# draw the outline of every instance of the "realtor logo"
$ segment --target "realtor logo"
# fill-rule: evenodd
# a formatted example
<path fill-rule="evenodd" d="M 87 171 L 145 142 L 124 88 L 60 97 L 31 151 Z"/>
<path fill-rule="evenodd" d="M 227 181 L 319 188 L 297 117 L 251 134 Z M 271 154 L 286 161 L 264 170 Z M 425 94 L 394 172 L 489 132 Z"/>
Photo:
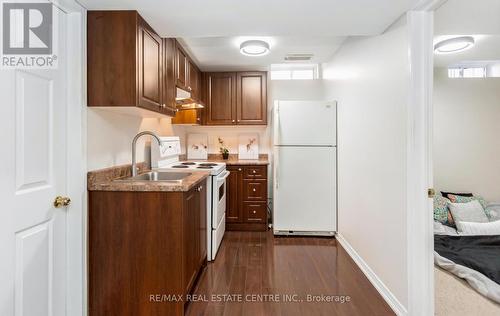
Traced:
<path fill-rule="evenodd" d="M 2 25 L 2 58 L 1 66 L 4 68 L 54 68 L 58 57 L 53 53 L 54 35 L 53 5 L 49 2 L 35 3 L 4 2 L 2 5 L 2 16 L 3 20 Z"/>

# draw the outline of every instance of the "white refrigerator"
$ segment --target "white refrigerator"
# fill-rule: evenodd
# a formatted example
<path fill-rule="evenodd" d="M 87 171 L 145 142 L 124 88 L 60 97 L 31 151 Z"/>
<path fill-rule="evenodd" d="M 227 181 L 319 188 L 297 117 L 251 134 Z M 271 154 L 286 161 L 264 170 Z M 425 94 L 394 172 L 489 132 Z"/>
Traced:
<path fill-rule="evenodd" d="M 337 229 L 337 107 L 335 101 L 275 101 L 273 109 L 273 229 L 275 235 L 319 235 L 330 236 L 334 235 Z"/>

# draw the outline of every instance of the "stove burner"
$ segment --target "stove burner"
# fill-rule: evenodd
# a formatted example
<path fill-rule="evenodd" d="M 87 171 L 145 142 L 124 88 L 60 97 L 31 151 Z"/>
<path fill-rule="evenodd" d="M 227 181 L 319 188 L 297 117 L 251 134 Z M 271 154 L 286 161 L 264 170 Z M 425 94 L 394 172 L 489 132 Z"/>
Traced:
<path fill-rule="evenodd" d="M 201 165 L 196 168 L 203 169 L 211 169 L 214 167 L 210 166 L 205 166 Z"/>
<path fill-rule="evenodd" d="M 172 168 L 189 168 L 189 166 L 183 165 L 174 165 L 176 166 L 172 166 Z"/>
<path fill-rule="evenodd" d="M 211 167 L 216 166 L 218 165 L 215 163 L 200 163 L 199 166 L 207 167 Z"/>
<path fill-rule="evenodd" d="M 196 165 L 196 163 L 194 162 L 182 162 L 181 165 L 186 165 L 187 166 L 192 165 Z"/>

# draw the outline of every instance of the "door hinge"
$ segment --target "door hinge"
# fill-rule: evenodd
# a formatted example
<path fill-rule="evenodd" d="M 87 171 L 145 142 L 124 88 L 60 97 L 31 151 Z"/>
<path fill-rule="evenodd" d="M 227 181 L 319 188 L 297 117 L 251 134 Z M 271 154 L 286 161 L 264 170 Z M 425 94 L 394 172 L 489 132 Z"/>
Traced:
<path fill-rule="evenodd" d="M 431 188 L 429 188 L 428 191 L 428 198 L 434 198 L 436 193 L 435 194 L 435 189 Z"/>

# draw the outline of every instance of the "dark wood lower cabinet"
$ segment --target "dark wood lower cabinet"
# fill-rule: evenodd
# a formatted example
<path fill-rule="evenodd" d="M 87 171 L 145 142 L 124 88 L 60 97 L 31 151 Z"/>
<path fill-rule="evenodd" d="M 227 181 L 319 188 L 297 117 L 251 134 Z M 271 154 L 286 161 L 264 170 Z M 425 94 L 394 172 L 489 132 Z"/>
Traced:
<path fill-rule="evenodd" d="M 183 315 L 187 303 L 185 298 L 194 288 L 197 279 L 206 263 L 206 187 L 204 181 L 188 192 L 115 192 L 93 191 L 89 192 L 88 240 L 89 245 L 88 270 L 88 286 L 89 316 L 129 315 Z M 182 301 L 175 300 L 176 295 L 181 295 Z"/>
<path fill-rule="evenodd" d="M 267 212 L 267 189 L 268 185 L 267 176 L 267 165 L 261 165 L 257 166 L 251 165 L 233 165 L 226 167 L 231 173 L 227 180 L 226 222 L 226 229 L 230 231 L 235 230 L 262 231 L 267 230 L 267 223 L 268 219 Z"/>

